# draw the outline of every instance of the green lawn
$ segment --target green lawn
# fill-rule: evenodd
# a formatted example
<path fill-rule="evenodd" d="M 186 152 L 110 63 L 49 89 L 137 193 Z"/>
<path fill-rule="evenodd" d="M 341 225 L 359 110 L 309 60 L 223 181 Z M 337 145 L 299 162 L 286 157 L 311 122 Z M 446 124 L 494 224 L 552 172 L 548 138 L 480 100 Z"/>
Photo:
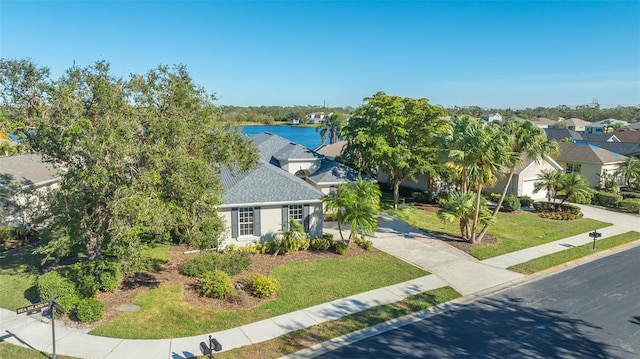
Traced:
<path fill-rule="evenodd" d="M 91 333 L 97 335 L 122 338 L 149 339 L 191 336 L 214 331 L 224 330 L 355 294 L 424 276 L 428 273 L 382 252 L 377 252 L 363 256 L 312 260 L 293 262 L 273 269 L 272 276 L 280 281 L 281 289 L 277 298 L 261 306 L 252 309 L 236 311 L 217 311 L 189 306 L 182 301 L 183 289 L 181 284 L 163 285 L 138 295 L 132 302 L 142 307 L 138 312 L 124 313 L 107 323 L 95 329 Z"/>
<path fill-rule="evenodd" d="M 37 294 L 35 288 L 35 282 L 42 257 L 31 254 L 31 249 L 28 248 L 0 254 L 0 307 L 11 310 L 27 305 L 37 300 Z"/>
<path fill-rule="evenodd" d="M 593 243 L 589 243 L 579 246 L 571 248 L 528 261 L 508 268 L 510 270 L 526 274 L 530 274 L 558 265 L 602 251 L 611 248 L 627 243 L 640 240 L 640 233 L 632 231 L 610 237 L 597 240 L 595 249 L 593 249 Z"/>
<path fill-rule="evenodd" d="M 497 244 L 487 245 L 482 245 L 472 248 L 470 254 L 481 260 L 542 244 L 584 233 L 612 225 L 611 224 L 591 219 L 582 219 L 567 221 L 544 219 L 534 213 L 524 212 L 514 213 L 499 213 L 495 224 L 489 229 L 488 234 L 495 236 L 497 240 Z M 459 236 L 459 228 L 457 223 L 445 223 L 438 219 L 435 212 L 424 211 L 410 206 L 405 206 L 397 210 L 387 210 L 392 214 L 415 227 L 429 233 L 438 234 L 445 233 Z"/>
<path fill-rule="evenodd" d="M 0 358 L 4 358 L 37 359 L 48 359 L 52 357 L 50 354 L 46 354 L 33 349 L 30 349 L 0 341 Z M 61 355 L 57 355 L 57 359 L 75 359 L 77 358 Z"/>

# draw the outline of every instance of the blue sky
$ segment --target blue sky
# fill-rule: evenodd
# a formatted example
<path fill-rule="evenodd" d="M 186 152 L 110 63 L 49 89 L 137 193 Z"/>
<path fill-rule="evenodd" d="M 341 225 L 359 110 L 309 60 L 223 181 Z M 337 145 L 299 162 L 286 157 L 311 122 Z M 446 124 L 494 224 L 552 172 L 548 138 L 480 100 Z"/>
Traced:
<path fill-rule="evenodd" d="M 603 107 L 640 105 L 640 1 L 532 1 L 462 2 L 458 1 L 414 2 L 348 1 L 226 2 L 212 1 L 182 2 L 162 1 L 20 1 L 0 0 L 0 55 L 4 58 L 30 58 L 39 65 L 49 67 L 56 78 L 73 64 L 88 65 L 100 59 L 110 62 L 114 74 L 125 77 L 130 73 L 142 73 L 161 64 L 185 64 L 196 82 L 217 95 L 221 105 L 298 105 L 359 106 L 364 98 L 380 91 L 395 95 L 430 99 L 431 103 L 448 107 L 474 105 L 483 107 L 514 108 L 588 104 L 596 97 Z"/>

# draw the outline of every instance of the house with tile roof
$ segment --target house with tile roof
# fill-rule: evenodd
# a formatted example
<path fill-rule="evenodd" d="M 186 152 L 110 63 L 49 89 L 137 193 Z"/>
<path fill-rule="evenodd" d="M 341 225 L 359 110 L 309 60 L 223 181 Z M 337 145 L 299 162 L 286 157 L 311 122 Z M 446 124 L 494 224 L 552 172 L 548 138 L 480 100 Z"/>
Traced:
<path fill-rule="evenodd" d="M 617 153 L 601 148 L 589 143 L 583 142 L 570 143 L 563 142 L 559 143 L 560 153 L 557 162 L 564 168 L 566 173 L 576 172 L 582 174 L 589 182 L 591 187 L 599 187 L 601 179 L 605 174 L 613 174 L 617 169 L 619 164 L 624 161 L 627 157 Z"/>

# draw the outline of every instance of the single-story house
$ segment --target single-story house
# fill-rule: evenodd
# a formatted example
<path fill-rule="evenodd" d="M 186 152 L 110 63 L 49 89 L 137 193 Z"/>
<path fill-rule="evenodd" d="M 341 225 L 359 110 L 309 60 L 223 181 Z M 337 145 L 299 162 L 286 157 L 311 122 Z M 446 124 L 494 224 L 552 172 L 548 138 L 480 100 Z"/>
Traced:
<path fill-rule="evenodd" d="M 538 161 L 537 162 L 525 156 L 522 163 L 515 168 L 515 172 L 507 190 L 507 195 L 524 196 L 528 196 L 533 199 L 537 200 L 546 198 L 547 194 L 545 189 L 534 193 L 535 182 L 538 180 L 538 176 L 543 170 L 550 171 L 562 170 L 562 166 L 548 156 Z M 495 185 L 486 189 L 487 191 L 501 193 L 507 180 L 506 176 L 497 181 Z M 505 170 L 508 174 L 509 170 Z"/>
<path fill-rule="evenodd" d="M 609 118 L 611 119 L 607 119 L 595 122 L 589 125 L 585 126 L 585 133 L 605 133 L 613 131 L 615 127 L 625 127 L 629 125 L 629 123 L 625 121 Z"/>
<path fill-rule="evenodd" d="M 598 187 L 601 182 L 601 178 L 606 174 L 613 174 L 617 169 L 619 164 L 624 161 L 627 157 L 617 153 L 598 147 L 586 142 L 566 143 L 559 143 L 560 150 L 560 154 L 557 160 L 558 163 L 565 168 L 566 173 L 576 172 L 582 174 L 589 182 L 591 187 Z"/>
<path fill-rule="evenodd" d="M 537 127 L 544 129 L 553 127 L 559 122 L 557 121 L 546 118 L 540 117 L 535 117 L 530 120 L 530 122 L 534 123 Z"/>
<path fill-rule="evenodd" d="M 503 118 L 501 114 L 499 113 L 484 113 L 486 114 L 482 114 L 480 118 L 487 123 L 496 123 L 500 124 L 503 123 Z"/>
<path fill-rule="evenodd" d="M 0 222 L 18 224 L 29 223 L 38 212 L 44 209 L 44 197 L 52 190 L 58 187 L 60 170 L 54 166 L 52 161 L 47 160 L 38 154 L 20 154 L 20 155 L 0 157 Z"/>

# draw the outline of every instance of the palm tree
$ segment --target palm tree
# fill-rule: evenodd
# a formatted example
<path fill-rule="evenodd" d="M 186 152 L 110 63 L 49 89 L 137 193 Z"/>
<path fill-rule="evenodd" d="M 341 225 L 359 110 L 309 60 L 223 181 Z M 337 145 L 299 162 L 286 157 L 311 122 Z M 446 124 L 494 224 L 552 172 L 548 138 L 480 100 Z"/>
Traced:
<path fill-rule="evenodd" d="M 617 166 L 618 167 L 615 172 L 615 176 L 620 176 L 628 188 L 633 181 L 637 186 L 640 181 L 640 159 L 633 157 L 629 157 Z"/>
<path fill-rule="evenodd" d="M 574 172 L 574 173 L 565 174 L 562 178 L 560 182 L 560 186 L 559 190 L 564 192 L 565 196 L 561 202 L 560 206 L 568 199 L 572 197 L 577 198 L 583 198 L 589 193 L 590 189 L 590 185 L 587 179 L 583 175 Z"/>
<path fill-rule="evenodd" d="M 341 240 L 344 241 L 341 225 L 350 223 L 351 231 L 350 235 L 346 243 L 349 244 L 351 240 L 357 237 L 358 233 L 369 235 L 375 232 L 380 205 L 381 191 L 378 184 L 363 179 L 360 176 L 356 182 L 340 184 L 334 194 L 324 197 L 327 212 L 334 214 L 338 223 Z"/>
<path fill-rule="evenodd" d="M 440 208 L 436 214 L 442 221 L 452 223 L 458 219 L 461 237 L 466 240 L 472 241 L 472 235 L 470 225 L 475 214 L 476 193 L 471 192 L 463 193 L 458 191 L 450 192 L 448 199 L 440 201 Z M 479 213 L 479 219 L 481 223 L 486 224 L 492 223 L 493 219 L 484 201 L 481 201 L 481 209 Z"/>
<path fill-rule="evenodd" d="M 328 133 L 329 136 L 329 143 L 332 144 L 338 142 L 341 136 L 341 132 L 347 122 L 345 116 L 339 113 L 334 113 L 316 127 L 316 132 L 319 132 L 321 137 L 321 144 L 325 144 L 324 143 Z"/>
<path fill-rule="evenodd" d="M 561 170 L 542 170 L 537 179 L 534 183 L 534 188 L 533 193 L 536 193 L 545 188 L 547 194 L 546 196 L 549 204 L 551 201 L 552 197 L 555 205 L 555 198 L 557 191 L 561 184 L 562 178 L 564 176 L 564 172 Z"/>

